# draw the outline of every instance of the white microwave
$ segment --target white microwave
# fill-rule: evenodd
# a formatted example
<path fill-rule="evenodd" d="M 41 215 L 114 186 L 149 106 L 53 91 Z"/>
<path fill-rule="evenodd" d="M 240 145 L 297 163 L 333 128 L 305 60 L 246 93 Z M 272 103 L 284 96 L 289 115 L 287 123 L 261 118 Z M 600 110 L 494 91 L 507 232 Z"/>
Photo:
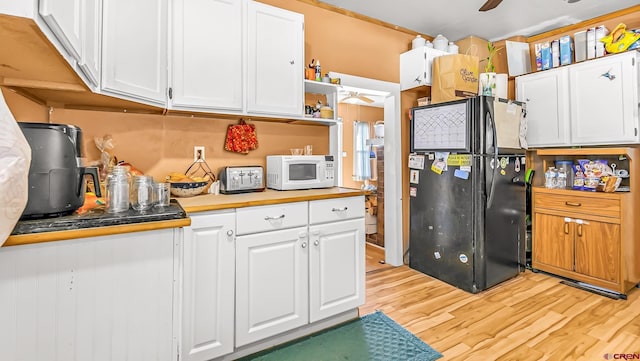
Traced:
<path fill-rule="evenodd" d="M 292 190 L 333 187 L 335 183 L 334 161 L 333 156 L 307 155 L 276 155 L 267 157 L 266 167 L 267 171 L 267 188 L 279 190 Z"/>

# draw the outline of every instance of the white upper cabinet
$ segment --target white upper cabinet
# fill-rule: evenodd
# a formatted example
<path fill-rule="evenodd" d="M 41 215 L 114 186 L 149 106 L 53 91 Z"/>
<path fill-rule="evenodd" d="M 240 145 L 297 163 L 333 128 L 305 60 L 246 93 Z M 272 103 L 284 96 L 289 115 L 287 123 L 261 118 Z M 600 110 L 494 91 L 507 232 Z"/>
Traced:
<path fill-rule="evenodd" d="M 104 2 L 103 9 L 102 73 L 101 89 L 103 93 L 110 94 L 123 98 L 163 107 L 166 106 L 167 62 L 167 0 L 111 0 Z"/>
<path fill-rule="evenodd" d="M 400 82 L 401 90 L 405 90 L 425 85 L 430 86 L 432 82 L 432 67 L 433 59 L 436 57 L 448 54 L 449 53 L 424 46 L 413 49 L 400 55 Z"/>
<path fill-rule="evenodd" d="M 516 77 L 516 99 L 527 103 L 527 118 L 528 122 L 527 139 L 528 145 L 534 147 L 603 145 L 640 143 L 638 112 L 639 75 L 637 62 L 640 56 L 636 50 L 624 53 L 612 55 L 564 67 Z"/>
<path fill-rule="evenodd" d="M 243 60 L 243 30 L 244 22 L 242 11 L 242 0 L 173 0 L 171 6 L 171 29 L 170 33 L 171 49 L 170 53 L 171 89 L 169 107 L 173 109 L 212 111 L 216 110 L 241 112 L 243 107 Z"/>
<path fill-rule="evenodd" d="M 568 75 L 566 67 L 524 75 L 516 78 L 516 100 L 526 102 L 527 117 L 527 142 L 529 147 L 564 146 L 570 145 L 570 134 L 568 84 Z"/>
<path fill-rule="evenodd" d="M 304 108 L 303 88 L 304 84 L 304 15 L 256 2 L 250 0 L 248 4 L 247 47 L 247 113 L 252 114 L 280 115 L 302 117 Z"/>
<path fill-rule="evenodd" d="M 638 135 L 638 93 L 639 75 L 637 62 L 638 54 L 635 50 L 627 53 L 612 55 L 593 61 L 576 64 L 569 69 L 569 81 L 571 85 L 570 98 L 571 113 L 572 145 L 597 145 L 639 143 L 640 139 Z"/>
<path fill-rule="evenodd" d="M 76 60 L 80 60 L 82 53 L 82 5 L 83 1 L 79 0 L 40 0 L 39 5 L 39 13 L 49 27 L 68 53 Z"/>
<path fill-rule="evenodd" d="M 100 56 L 101 34 L 102 0 L 85 0 L 83 3 L 83 15 L 81 24 L 83 32 L 82 39 L 82 54 L 78 64 L 80 68 L 90 82 L 92 83 L 93 87 L 98 87 L 100 78 Z"/>

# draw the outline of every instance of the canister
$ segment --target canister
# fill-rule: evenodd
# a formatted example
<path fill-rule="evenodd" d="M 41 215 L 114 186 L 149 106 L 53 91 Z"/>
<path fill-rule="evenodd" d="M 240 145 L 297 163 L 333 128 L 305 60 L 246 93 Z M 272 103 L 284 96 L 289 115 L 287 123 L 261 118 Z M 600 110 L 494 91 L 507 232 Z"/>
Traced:
<path fill-rule="evenodd" d="M 420 47 L 425 46 L 425 40 L 421 35 L 417 35 L 412 41 L 412 49 L 415 49 Z"/>

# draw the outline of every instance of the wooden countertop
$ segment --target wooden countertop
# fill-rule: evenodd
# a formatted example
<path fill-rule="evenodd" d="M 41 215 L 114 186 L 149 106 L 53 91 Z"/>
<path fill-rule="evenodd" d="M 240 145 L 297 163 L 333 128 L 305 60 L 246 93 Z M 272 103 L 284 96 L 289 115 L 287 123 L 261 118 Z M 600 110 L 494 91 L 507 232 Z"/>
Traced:
<path fill-rule="evenodd" d="M 187 198 L 176 198 L 180 204 L 187 213 L 192 213 L 232 208 L 236 208 L 302 201 L 328 199 L 364 195 L 368 194 L 369 192 L 357 189 L 334 187 L 334 188 L 299 190 L 280 191 L 268 189 L 263 192 L 257 192 L 228 195 L 221 194 L 217 195 L 210 194 Z"/>
<path fill-rule="evenodd" d="M 187 213 L 194 213 L 206 211 L 293 202 L 336 198 L 365 195 L 370 192 L 356 189 L 334 187 L 326 189 L 298 190 L 286 191 L 265 190 L 264 192 L 258 192 L 228 195 L 204 195 L 187 198 L 175 198 Z M 190 218 L 179 219 L 100 227 L 38 233 L 15 235 L 10 236 L 2 246 L 10 246 L 84 238 L 153 230 L 168 228 L 176 228 L 189 226 L 191 222 Z"/>

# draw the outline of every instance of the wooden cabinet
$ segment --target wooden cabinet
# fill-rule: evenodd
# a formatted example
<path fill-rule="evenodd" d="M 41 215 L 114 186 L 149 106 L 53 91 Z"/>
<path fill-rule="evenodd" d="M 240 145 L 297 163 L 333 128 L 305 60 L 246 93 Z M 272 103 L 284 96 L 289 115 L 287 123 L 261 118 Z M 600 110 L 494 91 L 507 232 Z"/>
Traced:
<path fill-rule="evenodd" d="M 632 176 L 640 172 L 637 164 L 640 151 L 635 148 L 575 148 L 573 149 L 539 149 L 535 155 L 536 161 L 546 168 L 559 159 L 606 159 L 609 164 L 616 162 L 620 168 L 628 169 L 631 177 L 625 180 L 628 191 L 611 193 L 582 191 L 566 189 L 547 189 L 538 184 L 532 188 L 532 267 L 538 269 L 612 291 L 623 295 L 640 282 L 640 260 L 636 259 L 640 248 L 640 225 L 637 205 L 640 198 L 640 180 Z"/>
<path fill-rule="evenodd" d="M 117 360 L 168 361 L 177 360 L 177 342 L 173 339 L 174 325 L 173 300 L 174 286 L 174 242 L 178 242 L 179 229 L 158 230 L 0 248 L 0 356 L 0 360 L 69 360 L 73 361 L 102 359 Z"/>
<path fill-rule="evenodd" d="M 304 15 L 253 1 L 248 2 L 247 46 L 247 112 L 251 114 L 276 115 L 283 116 L 302 117 L 304 110 Z"/>
<path fill-rule="evenodd" d="M 566 67 L 524 75 L 516 78 L 516 100 L 526 102 L 527 117 L 527 133 L 526 138 L 529 147 L 565 146 L 570 144 L 570 124 L 568 88 L 568 73 Z"/>
<path fill-rule="evenodd" d="M 82 35 L 83 1 L 79 0 L 39 0 L 39 13 L 56 37 L 61 43 L 66 51 L 77 61 L 81 60 L 82 50 Z"/>
<path fill-rule="evenodd" d="M 235 299 L 234 294 L 235 280 L 235 211 L 224 211 L 199 213 L 191 216 L 191 226 L 184 228 L 184 239 L 178 248 L 181 261 L 181 284 L 182 288 L 180 304 L 181 329 L 180 359 L 190 361 L 205 361 L 231 353 L 234 349 L 234 315 Z"/>
<path fill-rule="evenodd" d="M 135 1 L 121 0 L 112 0 L 103 2 L 103 23 L 101 92 L 107 94 L 130 100 L 162 107 L 166 107 L 167 77 L 167 0 L 139 0 Z"/>
<path fill-rule="evenodd" d="M 516 100 L 527 102 L 527 117 L 528 123 L 527 140 L 529 147 L 629 144 L 640 143 L 638 108 L 638 95 L 640 91 L 640 73 L 638 69 L 639 52 L 629 51 L 555 69 L 543 71 L 516 77 Z"/>
<path fill-rule="evenodd" d="M 242 11 L 242 1 L 207 0 L 171 0 L 171 23 L 170 40 L 171 44 L 170 63 L 171 75 L 169 108 L 173 109 L 206 111 L 239 112 L 243 111 L 243 29 L 246 24 Z"/>
<path fill-rule="evenodd" d="M 421 86 L 430 86 L 432 82 L 432 67 L 433 59 L 436 57 L 448 54 L 447 52 L 438 50 L 424 46 L 416 48 L 401 54 L 400 57 L 400 84 L 401 90 L 405 90 Z"/>

